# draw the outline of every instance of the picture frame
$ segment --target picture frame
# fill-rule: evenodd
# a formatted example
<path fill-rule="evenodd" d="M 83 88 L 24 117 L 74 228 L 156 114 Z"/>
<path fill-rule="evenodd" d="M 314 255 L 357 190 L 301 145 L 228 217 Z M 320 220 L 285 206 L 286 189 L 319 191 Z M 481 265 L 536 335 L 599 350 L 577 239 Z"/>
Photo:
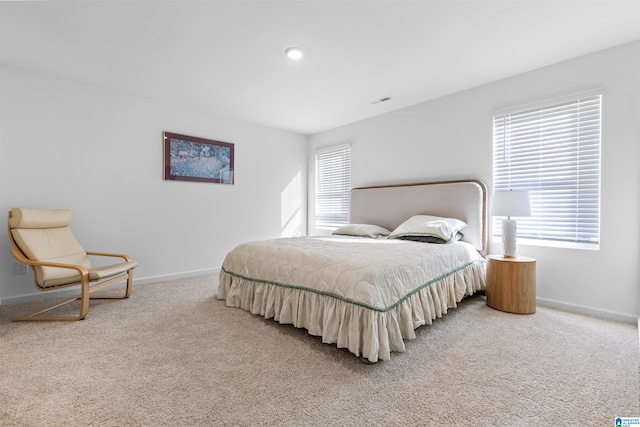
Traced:
<path fill-rule="evenodd" d="M 163 132 L 164 160 L 164 180 L 189 181 L 225 184 L 234 185 L 234 143 L 218 141 L 168 132 Z"/>

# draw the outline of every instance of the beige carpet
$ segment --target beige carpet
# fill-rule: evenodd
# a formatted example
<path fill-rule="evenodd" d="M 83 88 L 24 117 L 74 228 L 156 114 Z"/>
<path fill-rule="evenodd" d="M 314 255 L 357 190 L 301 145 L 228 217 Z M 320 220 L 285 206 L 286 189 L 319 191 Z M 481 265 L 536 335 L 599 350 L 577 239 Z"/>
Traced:
<path fill-rule="evenodd" d="M 487 308 L 483 295 L 468 299 L 431 326 L 419 328 L 417 339 L 407 343 L 407 352 L 392 354 L 392 360 L 367 366 L 345 350 L 328 345 L 300 330 L 229 307 L 214 298 L 216 279 L 208 276 L 136 286 L 128 301 L 94 301 L 85 320 L 72 323 L 15 323 L 9 319 L 41 306 L 41 302 L 0 307 L 0 426 L 226 426 L 284 425 L 295 426 L 326 425 L 505 426 L 614 426 L 615 416 L 640 416 L 638 334 L 636 326 L 542 308 L 533 316 L 512 315 Z"/>

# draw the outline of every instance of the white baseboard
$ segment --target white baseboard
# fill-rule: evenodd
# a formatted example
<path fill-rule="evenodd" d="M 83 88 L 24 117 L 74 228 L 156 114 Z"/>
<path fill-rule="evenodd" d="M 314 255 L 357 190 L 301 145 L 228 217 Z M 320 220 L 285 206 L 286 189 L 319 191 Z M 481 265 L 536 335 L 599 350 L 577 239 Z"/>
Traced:
<path fill-rule="evenodd" d="M 150 276 L 142 278 L 136 279 L 134 277 L 134 285 L 139 284 L 143 284 L 173 280 L 184 278 L 211 274 L 214 275 L 219 275 L 221 268 L 220 267 L 216 268 L 204 269 L 164 275 Z"/>
<path fill-rule="evenodd" d="M 536 301 L 538 305 L 564 311 L 590 315 L 596 317 L 628 323 L 634 323 L 638 322 L 640 325 L 640 319 L 638 316 L 605 310 L 599 309 L 592 307 L 566 303 L 558 301 L 542 298 L 537 298 Z"/>
<path fill-rule="evenodd" d="M 79 294 L 79 287 L 71 287 L 71 288 L 48 291 L 37 291 L 30 293 L 1 299 L 0 305 L 7 305 L 41 300 L 62 297 L 72 297 Z M 210 274 L 215 275 L 219 274 L 221 268 L 212 268 L 164 275 L 150 276 L 139 278 L 134 277 L 133 286 L 135 286 L 184 278 Z M 111 286 L 111 289 L 124 288 L 126 283 L 124 282 Z"/>

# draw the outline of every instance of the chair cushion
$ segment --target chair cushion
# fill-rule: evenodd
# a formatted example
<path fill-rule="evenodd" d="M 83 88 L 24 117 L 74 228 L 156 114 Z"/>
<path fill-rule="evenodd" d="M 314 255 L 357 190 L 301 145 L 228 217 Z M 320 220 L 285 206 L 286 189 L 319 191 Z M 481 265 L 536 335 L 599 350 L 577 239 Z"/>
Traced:
<path fill-rule="evenodd" d="M 17 245 L 30 260 L 80 265 L 88 269 L 91 268 L 89 257 L 86 252 L 75 238 L 70 229 L 65 226 L 57 228 L 31 229 L 12 229 L 11 233 Z M 78 275 L 76 270 L 47 267 L 33 266 L 37 283 L 43 286 L 47 282 L 54 280 L 60 280 L 67 283 L 77 281 L 70 278 Z"/>
<path fill-rule="evenodd" d="M 70 224 L 72 215 L 70 209 L 40 209 L 18 208 L 12 208 L 9 220 L 9 226 L 12 228 L 27 228 L 31 229 L 36 228 L 48 228 L 65 227 Z"/>
<path fill-rule="evenodd" d="M 98 267 L 88 269 L 90 282 L 98 281 L 126 273 L 127 271 L 136 267 L 138 263 L 134 261 L 129 262 L 124 262 L 116 264 Z M 55 278 L 50 276 L 42 283 L 42 287 L 51 287 L 71 284 L 80 282 L 80 277 L 79 273 L 74 275 Z"/>

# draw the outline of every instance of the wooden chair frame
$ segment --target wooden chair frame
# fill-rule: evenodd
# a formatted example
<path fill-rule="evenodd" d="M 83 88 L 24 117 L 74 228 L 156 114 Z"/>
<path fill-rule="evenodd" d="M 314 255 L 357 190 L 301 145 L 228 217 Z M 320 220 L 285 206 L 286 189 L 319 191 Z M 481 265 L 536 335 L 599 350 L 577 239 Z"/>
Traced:
<path fill-rule="evenodd" d="M 69 264 L 35 261 L 28 258 L 19 247 L 13 237 L 11 232 L 11 228 L 8 223 L 8 234 L 14 249 L 10 252 L 16 260 L 21 263 L 33 266 L 43 266 L 76 270 L 81 276 L 81 281 L 50 287 L 43 287 L 38 283 L 34 272 L 34 281 L 37 289 L 41 291 L 49 291 L 57 289 L 79 285 L 81 288 L 81 294 L 63 302 L 24 316 L 14 319 L 14 321 L 75 321 L 84 319 L 88 313 L 90 299 L 125 299 L 130 296 L 132 289 L 133 276 L 132 275 L 132 268 L 116 276 L 99 281 L 92 285 L 89 276 L 89 271 L 82 265 Z M 76 316 L 41 316 L 41 314 L 70 303 L 77 300 L 81 301 L 79 314 Z M 126 279 L 126 288 L 123 296 L 103 297 L 91 297 L 91 293 L 101 290 L 111 285 L 125 281 Z M 126 262 L 132 261 L 129 255 L 99 252 L 85 252 L 90 256 L 115 257 L 121 258 Z M 9 211 L 9 218 L 11 218 L 11 211 Z"/>

